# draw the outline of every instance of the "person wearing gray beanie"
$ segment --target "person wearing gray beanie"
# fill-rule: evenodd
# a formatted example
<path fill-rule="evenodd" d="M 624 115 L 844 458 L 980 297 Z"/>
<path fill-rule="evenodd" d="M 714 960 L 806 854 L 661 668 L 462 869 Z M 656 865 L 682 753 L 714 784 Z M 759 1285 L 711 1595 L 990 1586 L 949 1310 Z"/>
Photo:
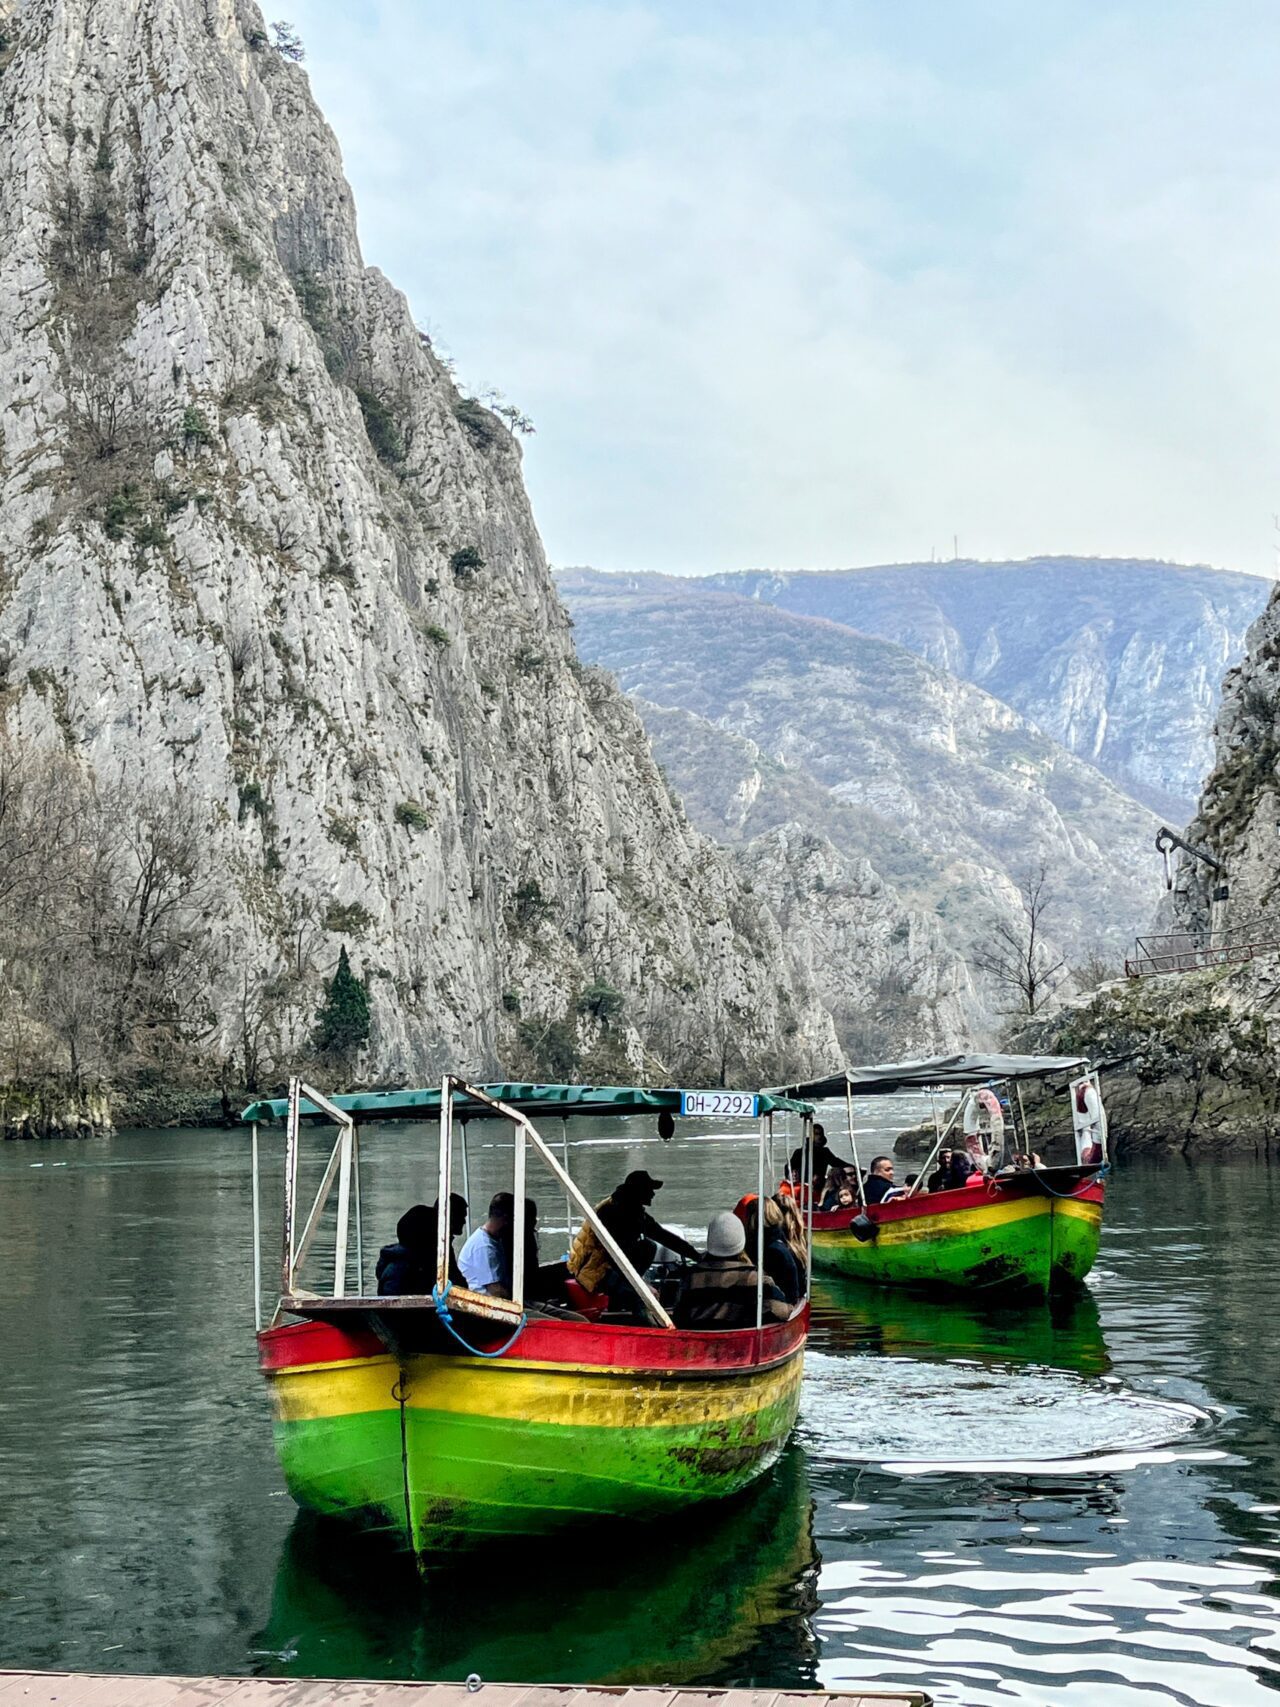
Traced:
<path fill-rule="evenodd" d="M 712 1217 L 707 1227 L 706 1252 L 689 1274 L 688 1285 L 676 1312 L 679 1327 L 727 1330 L 756 1327 L 758 1275 L 745 1249 L 746 1237 L 742 1221 L 732 1212 L 722 1211 Z M 780 1290 L 766 1277 L 763 1287 L 763 1324 L 789 1319 L 791 1309 Z"/>
<path fill-rule="evenodd" d="M 718 1258 L 737 1257 L 745 1251 L 745 1229 L 742 1221 L 733 1212 L 723 1211 L 713 1216 L 708 1224 L 706 1246 L 707 1254 Z"/>

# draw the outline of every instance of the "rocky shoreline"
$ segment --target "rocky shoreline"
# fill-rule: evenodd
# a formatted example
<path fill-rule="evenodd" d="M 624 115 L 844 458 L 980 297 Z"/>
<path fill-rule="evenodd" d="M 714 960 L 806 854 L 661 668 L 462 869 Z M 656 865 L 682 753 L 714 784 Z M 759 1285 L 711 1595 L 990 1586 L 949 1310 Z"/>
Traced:
<path fill-rule="evenodd" d="M 1267 1019 L 1272 1003 L 1260 998 L 1260 977 L 1273 987 L 1280 976 L 1280 965 L 1266 973 L 1257 961 L 1247 966 L 1214 968 L 1174 976 L 1118 982 L 1105 986 L 1088 1000 L 1020 1033 L 1012 1047 L 1043 1053 L 1080 1053 L 1100 1063 L 1114 1153 L 1214 1151 L 1267 1154 L 1280 1144 L 1280 1054 Z"/>
<path fill-rule="evenodd" d="M 234 1124 L 241 1108 L 252 1098 L 250 1092 L 231 1094 L 225 1103 L 219 1092 L 174 1086 L 114 1088 L 104 1087 L 79 1087 L 53 1082 L 36 1085 L 0 1085 L 0 1141 L 83 1139 L 106 1136 L 116 1130 L 138 1128 L 204 1128 Z"/>

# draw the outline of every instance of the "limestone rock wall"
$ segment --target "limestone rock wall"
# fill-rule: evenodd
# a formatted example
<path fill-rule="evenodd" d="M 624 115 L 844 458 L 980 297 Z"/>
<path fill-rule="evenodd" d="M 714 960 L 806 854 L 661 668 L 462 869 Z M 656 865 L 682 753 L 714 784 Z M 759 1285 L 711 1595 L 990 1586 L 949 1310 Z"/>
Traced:
<path fill-rule="evenodd" d="M 1215 756 L 1196 813 L 1185 834 L 1189 842 L 1204 847 L 1225 864 L 1230 897 L 1217 922 L 1229 926 L 1280 913 L 1276 895 L 1280 885 L 1280 599 L 1274 591 L 1266 607 L 1249 631 L 1245 657 L 1226 677 L 1215 727 Z M 1179 864 L 1169 913 L 1174 923 L 1204 929 L 1211 922 L 1212 892 L 1220 882 L 1205 864 L 1184 857 Z"/>
<path fill-rule="evenodd" d="M 668 797 L 634 711 L 609 685 L 581 673 L 522 486 L 519 447 L 500 420 L 459 394 L 396 290 L 362 259 L 338 150 L 300 68 L 276 52 L 257 7 L 228 0 L 0 0 L 8 44 L 0 53 L 0 657 L 8 728 L 65 746 L 97 771 L 195 795 L 207 808 L 209 847 L 226 889 L 208 918 L 212 1054 L 238 1049 L 255 992 L 275 990 L 281 1049 L 303 1045 L 320 986 L 345 941 L 370 987 L 375 1032 L 363 1070 L 378 1078 L 548 1068 L 698 1076 L 715 1064 L 764 1079 L 831 1065 L 836 1050 L 831 1020 L 812 987 L 787 972 L 776 920 Z"/>
<path fill-rule="evenodd" d="M 1224 1149 L 1269 1152 L 1280 1139 L 1280 953 L 1265 951 L 1250 961 L 1116 983 L 1021 1038 L 1023 1047 L 1086 1052 L 1105 1064 L 1113 1135 L 1123 1149 Z M 1187 942 L 1210 943 L 1209 931 L 1239 930 L 1242 939 L 1267 935 L 1280 918 L 1277 898 L 1280 870 L 1280 600 L 1275 592 L 1248 634 L 1245 657 L 1226 677 L 1215 730 L 1215 759 L 1186 838 L 1224 863 L 1229 899 L 1216 907 L 1211 896 L 1223 879 L 1202 862 L 1183 855 L 1175 865 L 1175 889 L 1162 905 L 1152 928 L 1187 932 Z"/>
<path fill-rule="evenodd" d="M 934 918 L 906 906 L 867 859 L 849 856 L 824 836 L 792 821 L 750 840 L 735 850 L 738 867 L 780 920 L 789 953 L 803 978 L 817 986 L 832 1014 L 843 1052 L 854 1063 L 964 1050 L 985 1030 L 985 1018 L 963 960 L 948 946 Z"/>

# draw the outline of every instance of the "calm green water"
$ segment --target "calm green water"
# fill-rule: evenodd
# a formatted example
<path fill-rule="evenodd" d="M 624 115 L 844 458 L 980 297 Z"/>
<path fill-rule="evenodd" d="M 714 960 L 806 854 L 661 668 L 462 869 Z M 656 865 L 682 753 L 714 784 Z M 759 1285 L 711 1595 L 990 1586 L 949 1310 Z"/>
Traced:
<path fill-rule="evenodd" d="M 1069 1312 L 979 1312 L 826 1286 L 818 1296 L 801 1429 L 772 1478 L 730 1509 L 707 1508 L 659 1531 L 614 1527 L 544 1551 L 507 1554 L 420 1582 L 394 1558 L 299 1517 L 279 1485 L 253 1349 L 248 1150 L 239 1133 L 143 1133 L 78 1144 L 7 1144 L 0 1155 L 0 1665 L 150 1671 L 757 1683 L 767 1686 L 914 1683 L 946 1702 L 1250 1705 L 1280 1688 L 1280 1440 L 1277 1429 L 1280 1273 L 1275 1236 L 1280 1174 L 1257 1162 L 1134 1164 L 1114 1177 L 1096 1284 Z M 703 1140 L 663 1147 L 616 1135 L 574 1142 L 574 1171 L 595 1191 L 641 1162 L 668 1181 L 658 1207 L 685 1229 L 754 1185 L 754 1161 L 742 1142 Z M 365 1206 L 371 1248 L 390 1235 L 398 1208 L 428 1188 L 427 1134 L 405 1127 L 369 1138 Z M 473 1139 L 472 1186 L 477 1201 L 498 1184 L 510 1154 Z M 564 1222 L 562 1200 L 536 1186 L 547 1223 Z M 269 1193 L 263 1212 L 274 1236 L 277 1199 Z"/>

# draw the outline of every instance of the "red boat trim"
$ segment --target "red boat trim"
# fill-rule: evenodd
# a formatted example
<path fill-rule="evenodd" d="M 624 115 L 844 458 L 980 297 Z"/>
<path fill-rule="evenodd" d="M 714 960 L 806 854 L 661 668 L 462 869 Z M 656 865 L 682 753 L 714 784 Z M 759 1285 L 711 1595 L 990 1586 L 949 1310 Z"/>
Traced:
<path fill-rule="evenodd" d="M 928 1216 L 944 1215 L 953 1210 L 973 1210 L 998 1203 L 1048 1195 L 1034 1181 L 1014 1176 L 998 1183 L 990 1182 L 980 1186 L 966 1187 L 867 1206 L 866 1214 L 873 1220 L 880 1223 L 907 1221 Z M 830 1211 L 815 1210 L 812 1221 L 815 1231 L 844 1231 L 860 1211 L 856 1206 Z M 1104 1189 L 1101 1182 L 1094 1179 L 1072 1191 L 1057 1193 L 1057 1197 L 1079 1202 L 1103 1203 Z"/>
<path fill-rule="evenodd" d="M 671 1373 L 756 1373 L 786 1360 L 803 1345 L 808 1331 L 808 1308 L 793 1319 L 757 1330 L 711 1332 L 660 1329 L 596 1323 L 531 1321 L 499 1362 L 574 1364 L 619 1370 Z M 387 1355 L 387 1347 L 372 1330 L 343 1328 L 327 1322 L 308 1321 L 267 1329 L 258 1336 L 260 1366 L 268 1371 Z M 493 1333 L 479 1344 L 485 1347 L 506 1337 L 502 1325 L 485 1324 Z"/>

